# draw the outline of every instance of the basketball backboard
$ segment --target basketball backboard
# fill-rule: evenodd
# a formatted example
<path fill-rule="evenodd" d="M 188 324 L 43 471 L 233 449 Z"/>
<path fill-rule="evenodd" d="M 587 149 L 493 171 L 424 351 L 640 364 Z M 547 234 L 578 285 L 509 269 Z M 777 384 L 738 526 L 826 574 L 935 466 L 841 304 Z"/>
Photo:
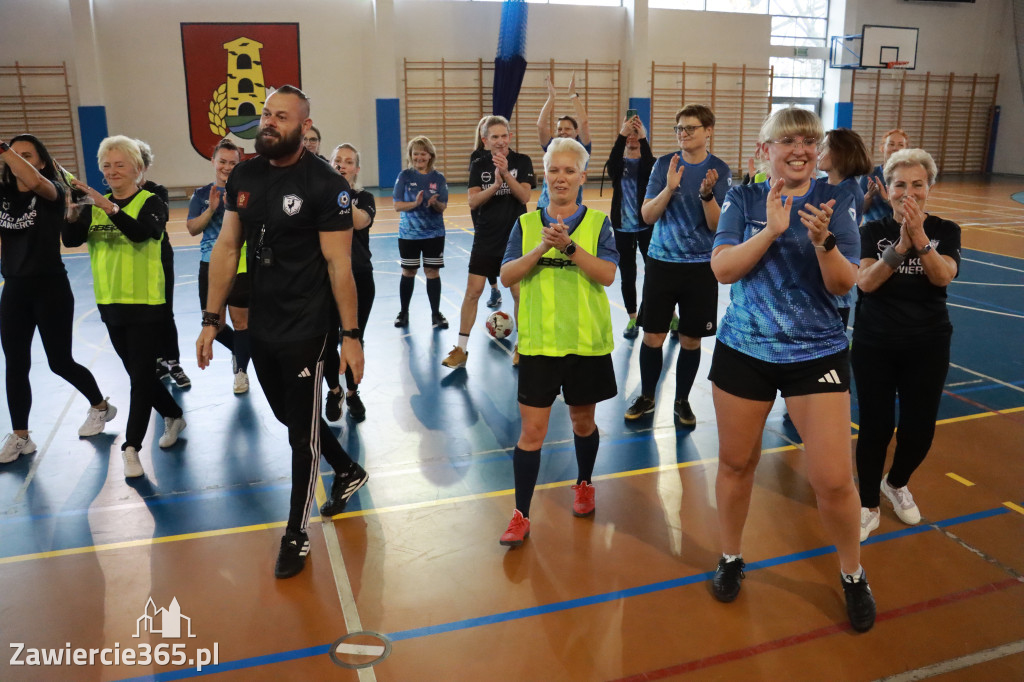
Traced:
<path fill-rule="evenodd" d="M 919 28 L 872 25 L 863 25 L 859 68 L 887 68 L 890 63 L 901 63 L 900 68 L 911 70 L 916 68 L 916 57 Z"/>

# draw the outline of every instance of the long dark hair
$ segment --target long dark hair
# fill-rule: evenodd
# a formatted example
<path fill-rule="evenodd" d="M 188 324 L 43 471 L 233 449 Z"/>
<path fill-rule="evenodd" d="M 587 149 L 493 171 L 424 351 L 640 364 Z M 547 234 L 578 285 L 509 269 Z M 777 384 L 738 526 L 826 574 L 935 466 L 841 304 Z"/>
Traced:
<path fill-rule="evenodd" d="M 67 181 L 62 172 L 58 171 L 58 165 L 42 142 L 32 134 L 20 134 L 10 139 L 8 144 L 12 145 L 17 142 L 29 142 L 34 146 L 37 154 L 45 167 L 39 171 L 43 176 L 52 182 L 67 187 Z M 5 164 L 2 175 L 2 183 L 7 186 L 15 186 L 17 181 L 9 166 Z"/>

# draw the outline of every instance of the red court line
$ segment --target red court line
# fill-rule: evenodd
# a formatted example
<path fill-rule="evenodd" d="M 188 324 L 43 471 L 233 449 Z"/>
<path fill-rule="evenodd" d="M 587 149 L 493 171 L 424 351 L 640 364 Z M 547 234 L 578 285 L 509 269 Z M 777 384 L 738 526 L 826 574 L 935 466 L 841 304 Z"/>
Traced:
<path fill-rule="evenodd" d="M 1008 414 L 997 409 L 990 407 L 958 394 L 943 389 L 942 393 L 950 397 L 961 401 L 986 412 L 990 412 L 1002 417 L 1018 423 L 1024 423 L 1024 417 L 1018 416 L 1017 413 Z"/>
<path fill-rule="evenodd" d="M 668 678 L 672 676 L 695 671 L 808 642 L 852 629 L 847 621 L 818 629 L 711 656 L 664 668 L 621 678 L 613 682 L 643 682 Z M 1024 579 L 1010 578 L 1005 580 L 931 599 L 881 613 L 876 618 L 876 623 L 917 613 L 979 596 L 1004 590 L 1017 585 L 1024 585 Z"/>

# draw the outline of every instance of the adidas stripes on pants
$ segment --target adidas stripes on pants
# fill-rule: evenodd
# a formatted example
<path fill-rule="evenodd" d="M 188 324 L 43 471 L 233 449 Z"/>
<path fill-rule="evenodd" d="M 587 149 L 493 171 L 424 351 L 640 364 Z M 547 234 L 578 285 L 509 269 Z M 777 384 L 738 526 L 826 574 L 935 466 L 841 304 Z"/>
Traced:
<path fill-rule="evenodd" d="M 268 341 L 253 334 L 251 338 L 251 358 L 257 377 L 275 417 L 288 428 L 288 438 L 292 456 L 292 487 L 287 528 L 291 530 L 305 532 L 314 495 L 321 453 L 336 472 L 344 472 L 351 464 L 351 459 L 331 432 L 321 417 L 321 391 L 323 376 L 323 358 L 326 340 L 325 335 L 302 341 L 278 342 Z"/>

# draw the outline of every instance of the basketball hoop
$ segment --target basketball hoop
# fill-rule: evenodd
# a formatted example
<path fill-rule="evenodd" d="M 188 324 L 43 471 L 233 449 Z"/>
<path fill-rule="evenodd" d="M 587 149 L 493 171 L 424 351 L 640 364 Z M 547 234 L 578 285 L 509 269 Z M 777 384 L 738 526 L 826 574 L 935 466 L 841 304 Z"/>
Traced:
<path fill-rule="evenodd" d="M 886 63 L 886 69 L 890 71 L 890 75 L 893 80 L 902 80 L 904 74 L 908 69 L 909 61 L 890 61 Z"/>

